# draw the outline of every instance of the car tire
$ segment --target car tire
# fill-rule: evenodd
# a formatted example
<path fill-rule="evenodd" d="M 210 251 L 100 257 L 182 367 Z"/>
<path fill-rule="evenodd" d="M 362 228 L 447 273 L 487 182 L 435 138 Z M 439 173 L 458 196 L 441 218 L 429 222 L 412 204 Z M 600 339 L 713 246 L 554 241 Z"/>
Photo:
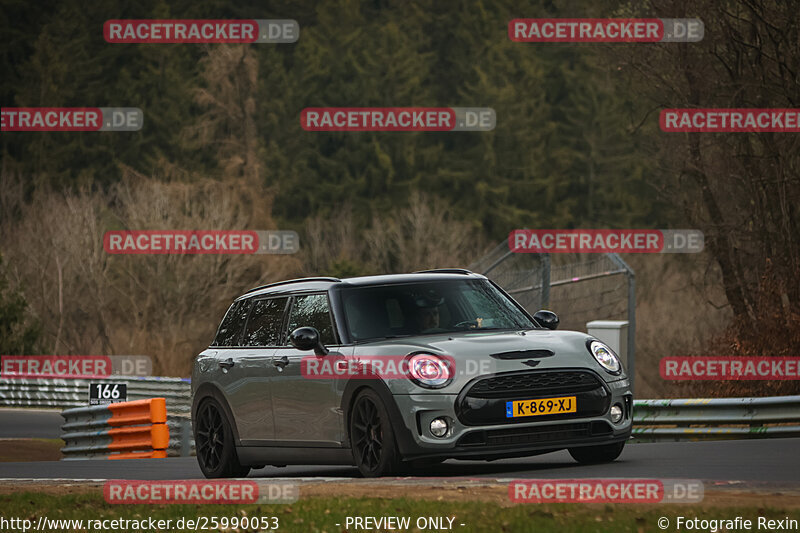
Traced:
<path fill-rule="evenodd" d="M 230 424 L 219 403 L 212 398 L 206 398 L 200 404 L 196 413 L 197 418 L 194 424 L 194 434 L 197 459 L 201 470 L 206 478 L 221 478 L 246 477 L 250 471 L 250 467 L 240 464 L 236 452 L 233 434 Z"/>
<path fill-rule="evenodd" d="M 388 412 L 379 395 L 371 389 L 364 389 L 356 398 L 353 403 L 349 419 L 349 435 L 354 461 L 360 472 L 365 477 L 380 477 L 393 475 L 399 471 L 401 460 Z"/>
<path fill-rule="evenodd" d="M 598 446 L 591 446 L 572 448 L 568 450 L 573 459 L 582 464 L 595 464 L 612 462 L 619 457 L 623 450 L 625 442 L 621 442 Z"/>

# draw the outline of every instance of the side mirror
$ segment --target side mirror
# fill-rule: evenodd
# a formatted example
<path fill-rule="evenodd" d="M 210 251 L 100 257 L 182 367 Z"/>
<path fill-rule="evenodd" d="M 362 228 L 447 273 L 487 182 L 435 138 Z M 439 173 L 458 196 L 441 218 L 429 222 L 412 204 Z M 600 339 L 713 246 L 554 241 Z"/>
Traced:
<path fill-rule="evenodd" d="M 320 336 L 318 330 L 312 327 L 302 327 L 294 330 L 289 336 L 290 343 L 295 348 L 302 351 L 313 350 L 318 355 L 328 355 L 328 350 L 320 341 Z"/>
<path fill-rule="evenodd" d="M 548 329 L 553 330 L 557 329 L 559 322 L 559 318 L 554 312 L 546 310 L 538 310 L 533 316 L 536 321 L 542 326 Z"/>

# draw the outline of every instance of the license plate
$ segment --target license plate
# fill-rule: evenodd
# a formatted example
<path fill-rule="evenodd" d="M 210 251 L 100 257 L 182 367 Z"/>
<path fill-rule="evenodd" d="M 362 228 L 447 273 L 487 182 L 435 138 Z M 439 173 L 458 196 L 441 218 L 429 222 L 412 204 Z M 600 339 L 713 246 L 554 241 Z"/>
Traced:
<path fill-rule="evenodd" d="M 576 396 L 567 397 L 510 401 L 506 402 L 506 417 L 509 418 L 570 413 L 577 413 Z"/>

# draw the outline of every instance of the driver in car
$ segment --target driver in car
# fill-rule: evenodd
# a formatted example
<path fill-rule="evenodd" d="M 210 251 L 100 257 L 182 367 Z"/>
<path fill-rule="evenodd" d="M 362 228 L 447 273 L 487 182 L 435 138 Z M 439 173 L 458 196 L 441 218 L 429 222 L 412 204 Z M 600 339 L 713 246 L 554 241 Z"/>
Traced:
<path fill-rule="evenodd" d="M 420 308 L 417 317 L 420 331 L 422 331 L 439 328 L 439 311 L 438 306 L 432 307 Z"/>
<path fill-rule="evenodd" d="M 423 333 L 439 329 L 440 323 L 439 306 L 444 303 L 444 299 L 440 296 L 432 291 L 428 292 L 415 298 L 416 310 L 415 319 L 417 326 L 419 332 Z"/>

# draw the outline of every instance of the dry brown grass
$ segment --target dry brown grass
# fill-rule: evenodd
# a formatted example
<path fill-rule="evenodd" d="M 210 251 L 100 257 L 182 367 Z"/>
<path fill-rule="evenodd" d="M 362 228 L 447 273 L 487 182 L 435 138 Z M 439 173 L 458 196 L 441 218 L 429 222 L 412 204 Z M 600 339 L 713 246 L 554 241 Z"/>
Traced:
<path fill-rule="evenodd" d="M 297 258 L 289 256 L 261 255 L 109 255 L 103 249 L 103 234 L 111 229 L 199 229 L 203 230 L 276 229 L 269 216 L 254 216 L 249 199 L 256 198 L 269 206 L 270 196 L 261 190 L 255 191 L 243 183 L 222 183 L 209 180 L 165 183 L 128 173 L 120 184 L 108 193 L 84 190 L 63 193 L 40 188 L 28 202 L 20 194 L 14 203 L 6 196 L 3 203 L 12 206 L 18 216 L 6 218 L 0 228 L 6 267 L 13 284 L 20 287 L 44 330 L 44 352 L 58 354 L 142 354 L 152 356 L 155 374 L 187 376 L 194 356 L 208 346 L 221 317 L 233 298 L 251 286 L 288 277 L 299 270 Z M 11 185 L 8 190 L 22 190 Z"/>
<path fill-rule="evenodd" d="M 344 274 L 378 274 L 411 272 L 424 269 L 451 267 L 465 267 L 486 251 L 486 240 L 481 229 L 451 217 L 445 201 L 414 192 L 409 199 L 409 204 L 387 213 L 373 216 L 370 227 L 360 227 L 352 211 L 346 207 L 337 211 L 335 215 L 311 217 L 306 223 L 305 234 L 306 246 L 302 254 L 304 272 L 309 275 L 339 274 L 338 270 L 346 266 Z"/>
<path fill-rule="evenodd" d="M 800 314 L 793 309 L 787 297 L 787 281 L 773 272 L 770 262 L 768 261 L 753 299 L 755 303 L 754 312 L 755 319 L 735 319 L 720 333 L 712 337 L 706 344 L 702 353 L 707 355 L 760 356 L 764 357 L 797 356 L 797 348 L 800 344 Z M 800 380 L 786 380 L 754 381 L 744 380 L 718 382 L 712 381 L 682 383 L 677 389 L 680 396 L 746 397 L 755 396 L 770 396 L 800 394 Z M 799 272 L 789 283 L 796 283 L 800 278 Z"/>
<path fill-rule="evenodd" d="M 800 393 L 800 383 L 793 381 L 665 381 L 659 375 L 659 360 L 666 356 L 794 356 L 800 341 L 800 315 L 788 313 L 781 296 L 787 293 L 767 271 L 759 288 L 757 322 L 735 322 L 726 300 L 718 267 L 708 255 L 704 253 L 678 256 L 650 255 L 630 258 L 630 263 L 636 272 L 637 284 L 637 398 L 732 397 L 768 396 Z"/>
<path fill-rule="evenodd" d="M 710 339 L 723 332 L 730 322 L 732 316 L 721 287 L 721 280 L 718 268 L 706 252 L 698 254 L 652 254 L 630 255 L 625 258 L 636 272 L 637 294 L 637 307 L 636 396 L 642 398 L 676 397 L 682 386 L 677 386 L 677 382 L 663 380 L 659 373 L 659 362 L 662 357 L 703 354 Z"/>
<path fill-rule="evenodd" d="M 57 461 L 62 459 L 63 455 L 60 450 L 64 445 L 64 441 L 60 439 L 0 439 L 0 463 L 5 462 Z"/>

